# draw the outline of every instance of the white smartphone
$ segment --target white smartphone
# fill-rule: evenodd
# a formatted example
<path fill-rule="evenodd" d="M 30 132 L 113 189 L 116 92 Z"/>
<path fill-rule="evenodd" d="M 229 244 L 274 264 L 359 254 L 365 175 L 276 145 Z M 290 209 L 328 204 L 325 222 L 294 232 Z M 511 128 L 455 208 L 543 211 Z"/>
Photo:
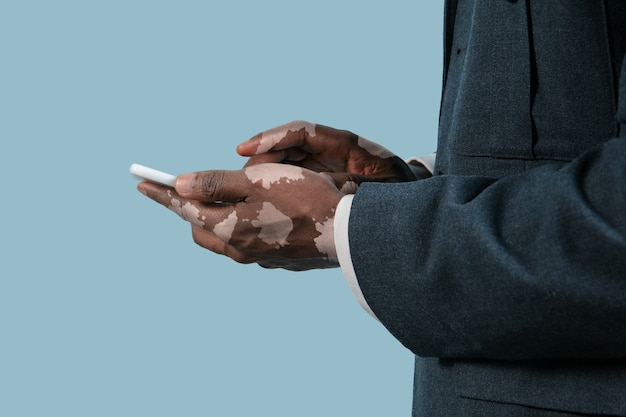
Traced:
<path fill-rule="evenodd" d="M 171 174 L 167 173 L 139 164 L 133 163 L 130 167 L 130 173 L 140 179 L 144 179 L 174 188 L 175 184 L 176 176 Z"/>

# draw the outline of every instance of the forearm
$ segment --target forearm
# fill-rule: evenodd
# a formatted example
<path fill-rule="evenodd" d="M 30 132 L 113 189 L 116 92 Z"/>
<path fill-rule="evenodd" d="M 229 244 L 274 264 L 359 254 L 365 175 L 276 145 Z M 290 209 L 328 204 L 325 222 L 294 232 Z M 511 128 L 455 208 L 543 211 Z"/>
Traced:
<path fill-rule="evenodd" d="M 350 251 L 360 287 L 374 313 L 397 338 L 416 354 L 428 356 L 486 357 L 512 359 L 551 357 L 602 357 L 623 356 L 626 351 L 626 247 L 626 170 L 626 145 L 618 140 L 592 150 L 562 170 L 541 169 L 496 181 L 490 178 L 445 176 L 407 184 L 364 184 L 355 196 L 350 221 Z"/>

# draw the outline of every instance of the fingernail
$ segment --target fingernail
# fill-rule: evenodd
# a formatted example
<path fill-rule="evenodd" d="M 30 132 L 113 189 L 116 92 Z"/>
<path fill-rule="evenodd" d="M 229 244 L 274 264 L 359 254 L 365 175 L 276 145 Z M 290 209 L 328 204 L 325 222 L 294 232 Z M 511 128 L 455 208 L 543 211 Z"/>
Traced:
<path fill-rule="evenodd" d="M 143 186 L 142 185 L 138 185 L 137 188 L 138 191 L 147 196 L 147 192 Z"/>
<path fill-rule="evenodd" d="M 194 174 L 183 174 L 178 176 L 175 183 L 175 187 L 176 191 L 180 194 L 187 194 L 191 192 L 193 184 L 194 178 Z"/>

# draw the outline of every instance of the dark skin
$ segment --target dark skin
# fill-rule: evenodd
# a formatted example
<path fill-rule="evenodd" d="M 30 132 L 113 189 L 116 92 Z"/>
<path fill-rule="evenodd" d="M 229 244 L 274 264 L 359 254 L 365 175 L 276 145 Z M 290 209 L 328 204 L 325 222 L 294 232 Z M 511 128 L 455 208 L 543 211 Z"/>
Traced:
<path fill-rule="evenodd" d="M 325 268 L 338 266 L 333 233 L 333 225 L 335 210 L 341 198 L 348 193 L 354 193 L 360 184 L 367 181 L 388 182 L 411 181 L 417 179 L 410 168 L 399 158 L 382 147 L 349 132 L 304 122 L 293 122 L 259 134 L 237 147 L 238 154 L 249 157 L 243 169 L 236 171 L 204 171 L 180 175 L 177 179 L 175 189 L 144 181 L 138 185 L 139 191 L 178 214 L 192 225 L 192 234 L 195 242 L 205 248 L 241 263 L 257 263 L 263 267 L 302 270 Z"/>
<path fill-rule="evenodd" d="M 237 153 L 250 158 L 245 166 L 268 162 L 294 164 L 318 172 L 322 172 L 331 176 L 340 189 L 348 184 L 348 191 L 354 192 L 362 182 L 399 182 L 416 180 L 430 175 L 426 169 L 418 179 L 404 161 L 383 147 L 348 131 L 302 121 L 295 121 L 258 134 L 237 147 Z"/>
<path fill-rule="evenodd" d="M 329 177 L 298 167 L 279 164 L 261 164 L 236 171 L 207 171 L 181 175 L 177 179 L 175 189 L 144 181 L 137 186 L 141 192 L 176 213 L 191 224 L 194 241 L 203 247 L 242 263 L 257 263 L 263 267 L 299 270 L 337 267 L 333 236 L 333 223 L 335 208 L 343 195 Z"/>

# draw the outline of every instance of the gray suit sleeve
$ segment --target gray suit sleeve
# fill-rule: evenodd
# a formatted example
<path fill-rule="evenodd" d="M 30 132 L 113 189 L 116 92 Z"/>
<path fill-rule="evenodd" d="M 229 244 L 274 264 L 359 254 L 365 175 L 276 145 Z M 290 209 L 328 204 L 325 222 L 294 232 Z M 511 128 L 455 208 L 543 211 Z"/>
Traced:
<path fill-rule="evenodd" d="M 623 357 L 626 353 L 626 140 L 616 138 L 589 150 L 574 161 L 559 169 L 547 166 L 497 180 L 482 177 L 440 176 L 412 183 L 392 184 L 363 184 L 354 198 L 349 224 L 350 248 L 357 277 L 368 304 L 391 333 L 410 350 L 421 356 L 517 359 L 581 357 Z"/>

